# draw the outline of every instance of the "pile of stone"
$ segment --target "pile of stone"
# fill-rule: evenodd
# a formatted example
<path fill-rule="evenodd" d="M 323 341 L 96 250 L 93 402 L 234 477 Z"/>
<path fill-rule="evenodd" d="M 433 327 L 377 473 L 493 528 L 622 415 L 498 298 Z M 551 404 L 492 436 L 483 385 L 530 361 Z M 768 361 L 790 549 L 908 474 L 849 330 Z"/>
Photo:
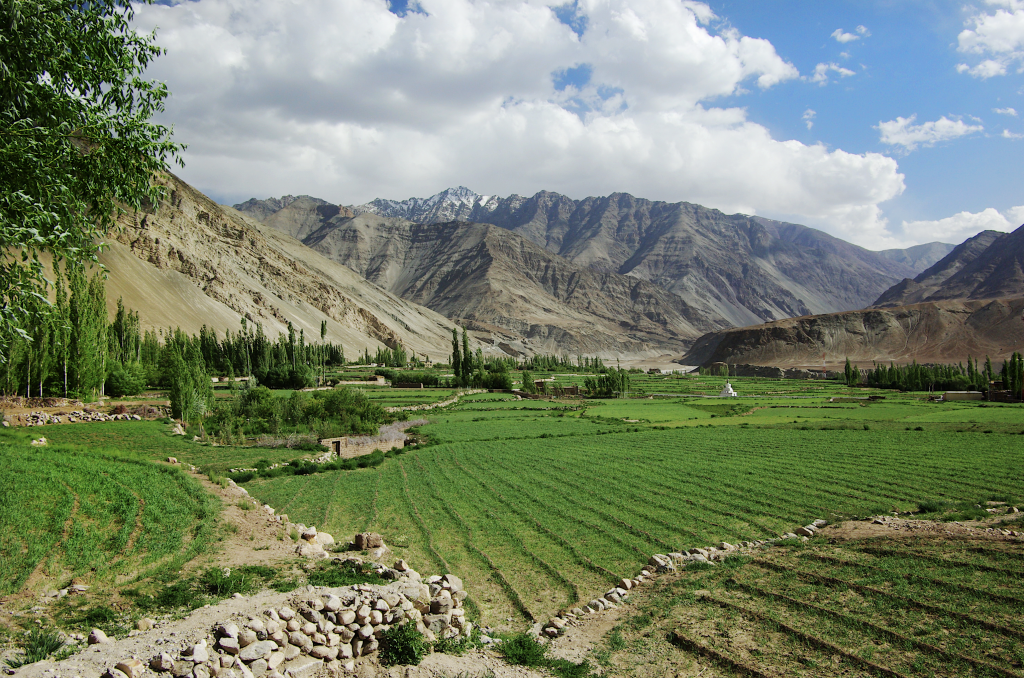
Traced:
<path fill-rule="evenodd" d="M 142 416 L 130 414 L 106 414 L 93 410 L 76 410 L 68 413 L 62 412 L 51 414 L 44 411 L 33 411 L 26 415 L 19 416 L 24 426 L 37 426 L 51 424 L 85 422 L 92 422 L 141 420 Z"/>
<path fill-rule="evenodd" d="M 288 523 L 286 529 L 298 531 L 300 538 L 300 542 L 296 549 L 296 553 L 302 557 L 315 558 L 326 558 L 328 554 L 324 548 L 336 545 L 333 536 L 325 532 L 318 532 L 315 526 L 306 526 L 302 524 L 296 524 Z M 271 514 L 275 509 L 264 504 L 264 510 Z"/>
<path fill-rule="evenodd" d="M 471 635 L 472 623 L 466 620 L 462 604 L 466 597 L 461 580 L 453 575 L 433 576 L 425 580 L 400 559 L 391 570 L 398 574 L 395 581 L 385 586 L 357 585 L 337 589 L 308 587 L 279 607 L 272 607 L 255 614 L 222 620 L 197 642 L 188 642 L 176 648 L 168 647 L 145 663 L 137 658 L 125 659 L 107 670 L 105 678 L 139 678 L 148 666 L 154 672 L 180 678 L 310 678 L 326 667 L 336 674 L 341 669 L 354 671 L 354 658 L 372 655 L 379 651 L 382 636 L 395 625 L 414 624 L 427 641 Z M 89 643 L 107 642 L 101 631 L 95 630 L 89 637 Z"/>

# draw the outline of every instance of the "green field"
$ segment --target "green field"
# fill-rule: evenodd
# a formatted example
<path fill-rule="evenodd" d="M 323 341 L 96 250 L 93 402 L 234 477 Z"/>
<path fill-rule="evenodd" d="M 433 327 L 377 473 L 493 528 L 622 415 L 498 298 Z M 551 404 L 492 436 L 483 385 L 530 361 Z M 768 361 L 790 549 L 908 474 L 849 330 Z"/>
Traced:
<path fill-rule="evenodd" d="M 715 543 L 773 537 L 818 517 L 828 519 L 910 509 L 927 500 L 973 501 L 1019 494 L 1024 475 L 1019 434 L 1024 428 L 1020 407 L 962 403 L 937 404 L 892 394 L 882 402 L 833 404 L 824 397 L 797 400 L 773 397 L 734 400 L 680 399 L 590 401 L 585 410 L 573 402 L 517 401 L 490 395 L 473 397 L 428 417 L 434 422 L 420 430 L 439 444 L 392 458 L 378 469 L 252 481 L 248 491 L 297 520 L 345 537 L 361 530 L 379 530 L 398 553 L 428 572 L 452 570 L 464 575 L 487 623 L 513 616 L 539 619 L 603 590 L 618 577 L 635 574 L 650 554 Z"/>
<path fill-rule="evenodd" d="M 85 577 L 90 581 L 114 583 L 126 576 L 143 577 L 164 570 L 176 570 L 206 549 L 218 511 L 215 500 L 181 470 L 151 462 L 153 456 L 166 455 L 176 444 L 167 437 L 141 445 L 130 444 L 134 431 L 154 424 L 122 423 L 116 432 L 109 425 L 48 427 L 45 433 L 68 432 L 84 444 L 53 444 L 39 448 L 28 446 L 29 436 L 19 432 L 4 432 L 0 438 L 0 524 L 4 528 L 0 537 L 0 595 L 18 592 L 33 575 L 63 586 L 73 577 Z"/>
<path fill-rule="evenodd" d="M 507 394 L 477 394 L 428 413 L 417 434 L 427 440 L 374 468 L 252 480 L 244 485 L 254 497 L 343 541 L 360 531 L 379 531 L 393 551 L 423 573 L 455 572 L 464 579 L 481 623 L 515 630 L 601 594 L 621 577 L 635 575 L 653 553 L 778 536 L 819 517 L 832 521 L 941 505 L 956 507 L 955 520 L 984 514 L 975 503 L 1024 500 L 1024 407 L 980 402 L 929 403 L 926 395 L 849 388 L 834 383 L 733 379 L 741 399 L 703 398 L 700 391 L 719 391 L 725 379 L 639 375 L 633 384 L 651 395 L 626 399 L 519 400 Z M 829 544 L 815 540 L 809 545 L 779 547 L 715 570 L 687 572 L 660 583 L 670 603 L 635 610 L 590 658 L 616 675 L 648 675 L 635 659 L 657 655 L 676 668 L 709 656 L 725 675 L 872 675 L 1022 675 L 1019 585 L 1024 559 L 1020 543 Z M 16 573 L 43 563 L 48 572 L 70 573 L 86 566 L 115 571 L 123 561 L 157 564 L 189 552 L 190 536 L 205 521 L 198 503 L 182 502 L 174 527 L 143 523 L 162 536 L 146 541 L 126 527 L 139 508 L 118 482 L 157 505 L 177 476 L 141 460 L 174 456 L 212 472 L 300 456 L 293 450 L 204 445 L 168 435 L 168 425 L 152 421 L 39 428 L 57 446 L 33 451 L 7 433 L 5 525 L 10 536 L 37 529 L 38 539 L 4 541 L 4 572 Z M 82 528 L 97 524 L 88 562 L 71 563 L 65 543 L 70 501 L 66 481 L 92 513 Z M 381 391 L 371 392 L 391 404 L 442 400 L 448 390 Z M 44 491 L 33 495 L 19 475 L 28 473 Z M 37 511 L 47 520 L 28 524 Z"/>
<path fill-rule="evenodd" d="M 1020 546 L 982 540 L 941 544 L 924 537 L 893 541 L 887 540 L 831 544 L 816 540 L 807 545 L 773 548 L 753 557 L 733 557 L 717 568 L 692 568 L 658 582 L 646 600 L 615 628 L 592 657 L 615 676 L 648 676 L 651 666 L 664 666 L 666 675 L 694 675 L 709 663 L 726 675 L 873 676 L 1019 676 L 1024 668 L 1024 622 L 1019 612 L 1024 602 L 1018 588 L 1024 572 Z"/>

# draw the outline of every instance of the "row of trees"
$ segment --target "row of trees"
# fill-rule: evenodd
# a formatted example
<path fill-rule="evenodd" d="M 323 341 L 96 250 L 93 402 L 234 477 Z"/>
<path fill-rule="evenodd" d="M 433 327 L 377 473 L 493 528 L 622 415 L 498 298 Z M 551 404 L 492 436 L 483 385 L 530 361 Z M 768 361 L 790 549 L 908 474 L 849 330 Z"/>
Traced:
<path fill-rule="evenodd" d="M 547 355 L 536 355 L 525 359 L 521 366 L 523 370 L 540 371 L 570 370 L 576 372 L 582 372 L 603 373 L 608 371 L 601 358 L 578 355 L 574 358 L 569 356 Z"/>
<path fill-rule="evenodd" d="M 0 389 L 5 395 L 22 394 L 26 396 L 80 396 L 93 398 L 103 392 L 109 354 L 120 356 L 125 347 L 108 333 L 106 301 L 102 278 L 98 273 L 89 278 L 81 265 L 66 264 L 63 269 L 55 264 L 55 301 L 51 306 L 42 298 L 35 298 L 28 312 L 18 328 L 7 325 L 0 326 L 0 345 L 4 350 L 0 364 Z M 119 302 L 121 326 L 127 321 Z"/>
<path fill-rule="evenodd" d="M 849 359 L 844 374 L 846 382 L 851 385 L 865 382 L 868 386 L 906 391 L 924 391 L 932 389 L 951 390 L 988 390 L 990 382 L 1000 379 L 1007 389 L 1015 393 L 1020 393 L 1024 380 L 1021 371 L 1022 362 L 1020 354 L 1014 353 L 1008 360 L 1004 361 L 999 372 L 995 371 L 988 356 L 982 366 L 978 360 L 969 357 L 966 364 L 920 365 L 915 361 L 907 365 L 877 366 L 873 369 L 866 370 L 862 379 L 856 367 L 850 368 Z"/>

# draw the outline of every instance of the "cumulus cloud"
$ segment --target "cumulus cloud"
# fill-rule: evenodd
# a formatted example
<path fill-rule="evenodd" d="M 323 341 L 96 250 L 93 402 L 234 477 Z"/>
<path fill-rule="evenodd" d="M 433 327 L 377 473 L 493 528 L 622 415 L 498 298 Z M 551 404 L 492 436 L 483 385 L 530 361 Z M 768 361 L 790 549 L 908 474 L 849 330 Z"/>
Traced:
<path fill-rule="evenodd" d="M 835 30 L 831 35 L 838 43 L 846 43 L 859 40 L 860 36 L 850 33 L 846 33 L 841 28 Z"/>
<path fill-rule="evenodd" d="M 816 111 L 811 109 L 807 109 L 802 115 L 802 119 L 805 123 L 808 130 L 812 129 L 814 124 L 814 120 L 816 117 Z"/>
<path fill-rule="evenodd" d="M 950 120 L 944 116 L 938 120 L 915 125 L 916 115 L 912 115 L 908 118 L 898 117 L 894 120 L 882 122 L 876 127 L 880 132 L 880 139 L 884 144 L 900 146 L 908 152 L 914 150 L 919 146 L 931 146 L 938 142 L 950 140 L 982 131 L 983 125 L 969 125 L 960 120 Z"/>
<path fill-rule="evenodd" d="M 992 111 L 998 114 L 1003 115 L 1014 117 L 1017 117 L 1018 113 L 1014 108 L 1010 107 L 1004 108 L 994 108 Z"/>
<path fill-rule="evenodd" d="M 994 208 L 989 208 L 975 214 L 965 211 L 943 219 L 931 221 L 903 221 L 902 226 L 903 235 L 911 242 L 938 241 L 955 243 L 957 244 L 985 230 L 993 230 L 1005 232 L 1013 231 L 1024 223 L 1024 206 L 1016 206 L 1001 213 Z"/>
<path fill-rule="evenodd" d="M 157 40 L 169 53 L 154 62 L 148 75 L 165 80 L 173 93 L 163 120 L 175 124 L 177 138 L 189 144 L 183 177 L 226 202 L 287 193 L 308 193 L 348 205 L 376 198 L 425 195 L 459 183 L 489 194 L 528 194 L 545 188 L 578 197 L 624 191 L 655 199 L 694 201 L 728 211 L 790 215 L 862 242 L 887 236 L 879 204 L 900 194 L 905 185 L 895 160 L 878 153 L 857 154 L 773 138 L 765 127 L 750 121 L 744 108 L 714 106 L 714 100 L 755 87 L 767 89 L 801 76 L 767 41 L 724 27 L 705 3 L 675 0 L 584 0 L 556 11 L 541 0 L 420 0 L 417 11 L 397 16 L 380 0 L 280 2 L 276 0 L 200 0 L 137 7 L 137 28 L 159 28 Z M 853 73 L 826 63 L 825 73 Z"/>
<path fill-rule="evenodd" d="M 1003 138 L 1010 139 L 1019 139 L 1024 138 L 1024 134 L 1011 132 L 1010 130 L 1004 129 L 1001 135 Z"/>
<path fill-rule="evenodd" d="M 862 25 L 858 25 L 856 28 L 857 33 L 858 33 L 862 36 L 866 37 L 870 37 L 871 33 L 866 27 Z"/>
<path fill-rule="evenodd" d="M 845 68 L 833 62 L 834 63 L 821 63 L 817 64 L 813 73 L 805 79 L 825 87 L 830 81 L 829 74 L 836 73 L 842 78 L 855 75 L 854 71 Z"/>
<path fill-rule="evenodd" d="M 980 12 L 967 19 L 967 27 L 958 35 L 958 50 L 963 53 L 974 54 L 987 58 L 972 66 L 966 63 L 958 64 L 957 70 L 962 73 L 967 73 L 978 78 L 985 79 L 1006 74 L 1008 68 L 1016 63 L 1024 61 L 1024 3 L 1019 0 L 988 0 L 988 4 L 1000 7 L 993 12 Z"/>

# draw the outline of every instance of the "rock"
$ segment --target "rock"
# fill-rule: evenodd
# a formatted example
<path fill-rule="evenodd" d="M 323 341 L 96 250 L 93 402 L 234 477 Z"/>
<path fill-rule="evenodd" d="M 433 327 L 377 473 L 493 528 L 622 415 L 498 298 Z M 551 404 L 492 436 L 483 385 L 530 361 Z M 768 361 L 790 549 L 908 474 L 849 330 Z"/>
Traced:
<path fill-rule="evenodd" d="M 336 612 L 341 609 L 342 605 L 341 599 L 336 596 L 333 595 L 325 597 L 324 602 L 324 609 L 330 612 Z"/>
<path fill-rule="evenodd" d="M 675 571 L 675 566 L 667 555 L 661 554 L 656 554 L 651 556 L 647 564 L 654 567 L 657 572 L 666 572 Z"/>
<path fill-rule="evenodd" d="M 290 661 L 284 671 L 284 675 L 290 678 L 313 678 L 323 664 L 322 660 L 309 657 L 299 657 Z"/>
<path fill-rule="evenodd" d="M 164 672 L 171 671 L 174 667 L 174 661 L 170 654 L 164 652 L 153 657 L 150 661 L 150 667 L 153 671 L 160 672 Z"/>
<path fill-rule="evenodd" d="M 298 647 L 290 644 L 283 647 L 283 652 L 285 660 L 293 659 L 301 654 L 301 649 Z"/>
<path fill-rule="evenodd" d="M 110 668 L 103 674 L 104 678 L 127 678 L 126 674 L 115 668 Z"/>
<path fill-rule="evenodd" d="M 296 548 L 296 552 L 299 556 L 309 558 L 326 558 L 327 554 L 321 545 L 316 543 L 304 541 Z"/>
<path fill-rule="evenodd" d="M 819 528 L 826 526 L 828 523 L 826 520 L 822 519 L 816 519 L 811 523 L 814 527 Z"/>
<path fill-rule="evenodd" d="M 263 641 L 258 641 L 242 648 L 238 655 L 239 659 L 245 662 L 251 662 L 261 658 L 265 659 L 269 657 L 271 653 L 278 649 L 278 644 L 272 641 L 267 640 Z"/>
<path fill-rule="evenodd" d="M 357 616 L 356 612 L 348 609 L 338 612 L 338 623 L 346 626 L 354 622 Z"/>
<path fill-rule="evenodd" d="M 193 678 L 210 678 L 211 674 L 209 668 L 203 664 L 196 664 L 193 669 L 192 674 Z"/>
<path fill-rule="evenodd" d="M 222 651 L 231 655 L 238 655 L 241 648 L 238 639 L 233 637 L 221 637 L 218 644 Z"/>
<path fill-rule="evenodd" d="M 130 658 L 116 664 L 115 668 L 123 673 L 129 678 L 139 678 L 142 674 L 144 670 L 144 666 L 142 662 L 135 658 Z"/>
<path fill-rule="evenodd" d="M 178 460 L 174 457 L 168 457 L 167 459 L 167 463 L 173 464 L 177 464 Z"/>
<path fill-rule="evenodd" d="M 404 559 L 400 559 L 395 562 L 393 569 L 403 573 L 407 572 L 411 569 L 407 563 Z"/>
<path fill-rule="evenodd" d="M 278 610 L 278 615 L 282 620 L 287 621 L 292 620 L 295 616 L 295 611 L 288 607 L 283 607 Z"/>
<path fill-rule="evenodd" d="M 220 661 L 222 668 L 228 668 L 236 664 L 236 660 L 233 656 L 227 655 L 220 655 Z"/>
<path fill-rule="evenodd" d="M 308 541 L 314 541 L 317 537 L 317 531 L 315 527 L 309 527 L 303 530 L 301 535 L 302 539 Z"/>
<path fill-rule="evenodd" d="M 176 678 L 184 678 L 188 676 L 191 676 L 194 665 L 191 661 L 180 661 L 173 664 L 170 674 Z"/>
<path fill-rule="evenodd" d="M 559 635 L 560 631 L 558 628 L 552 627 L 548 627 L 544 629 L 544 634 L 551 638 L 555 638 Z"/>
<path fill-rule="evenodd" d="M 599 599 L 594 599 L 588 603 L 588 607 L 595 611 L 604 611 L 605 607 L 604 603 Z"/>
<path fill-rule="evenodd" d="M 271 653 L 271 654 L 267 661 L 268 665 L 268 670 L 272 671 L 276 671 L 279 666 L 285 661 L 285 653 L 280 651 L 276 651 Z"/>
<path fill-rule="evenodd" d="M 731 551 L 735 549 L 735 546 L 727 542 L 722 541 L 718 544 L 718 548 L 725 551 Z"/>
<path fill-rule="evenodd" d="M 371 624 L 365 624 L 360 627 L 357 633 L 360 638 L 365 639 L 372 637 L 374 630 Z"/>
<path fill-rule="evenodd" d="M 102 630 L 95 628 L 90 631 L 90 633 L 87 640 L 88 644 L 105 644 L 111 642 L 110 640 Z"/>
<path fill-rule="evenodd" d="M 254 643 L 257 641 L 257 633 L 251 629 L 245 629 L 239 632 L 237 639 L 240 647 L 245 647 Z"/>
<path fill-rule="evenodd" d="M 797 528 L 794 532 L 797 536 L 808 537 L 813 537 L 815 533 L 814 527 L 807 526 Z"/>
<path fill-rule="evenodd" d="M 317 625 L 311 622 L 307 622 L 302 625 L 301 632 L 307 636 L 311 636 L 317 632 Z"/>
<path fill-rule="evenodd" d="M 254 661 L 249 665 L 249 667 L 255 677 L 259 677 L 264 675 L 267 673 L 268 663 L 266 659 L 261 658 Z"/>
<path fill-rule="evenodd" d="M 354 540 L 355 550 L 362 551 L 383 547 L 384 543 L 380 534 L 374 533 L 360 533 L 355 536 Z"/>
<path fill-rule="evenodd" d="M 440 634 L 449 628 L 450 624 L 449 619 L 446 615 L 440 614 L 430 614 L 423 617 L 423 623 L 426 628 L 433 633 Z"/>
<path fill-rule="evenodd" d="M 464 587 L 461 579 L 453 574 L 446 574 L 442 579 L 442 586 L 452 592 L 457 592 L 462 591 Z"/>
<path fill-rule="evenodd" d="M 330 647 L 323 645 L 315 645 L 310 652 L 310 656 L 315 658 L 332 660 L 336 658 L 338 654 L 338 649 L 335 647 Z"/>
<path fill-rule="evenodd" d="M 150 630 L 154 627 L 155 621 L 149 618 L 141 618 L 136 622 L 136 626 L 137 630 L 142 631 L 146 631 Z"/>
<path fill-rule="evenodd" d="M 335 540 L 333 536 L 328 533 L 324 532 L 319 532 L 316 537 L 316 542 L 322 546 L 327 547 L 333 546 L 335 544 Z"/>
<path fill-rule="evenodd" d="M 191 656 L 193 662 L 197 664 L 205 662 L 209 660 L 209 652 L 206 646 L 205 643 L 194 645 L 192 649 Z"/>

